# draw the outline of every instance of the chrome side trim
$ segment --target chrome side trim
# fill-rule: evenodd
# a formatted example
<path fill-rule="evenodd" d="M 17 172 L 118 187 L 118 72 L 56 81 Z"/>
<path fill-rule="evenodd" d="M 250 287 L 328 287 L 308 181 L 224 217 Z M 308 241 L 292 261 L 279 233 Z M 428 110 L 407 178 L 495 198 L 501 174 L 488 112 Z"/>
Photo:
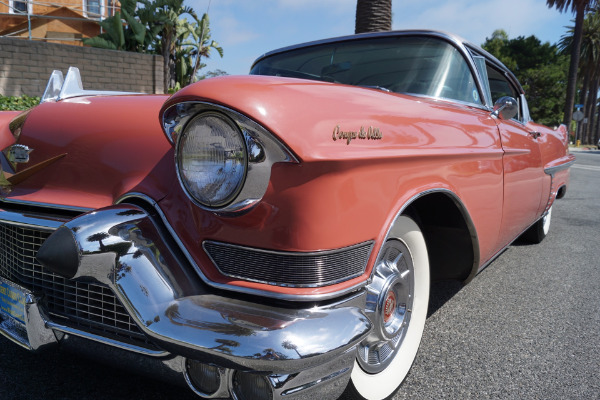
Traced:
<path fill-rule="evenodd" d="M 307 302 L 327 300 L 344 296 L 362 289 L 367 283 L 366 281 L 362 282 L 340 291 L 330 293 L 314 295 L 301 295 L 278 293 L 264 290 L 260 290 L 219 283 L 209 280 L 191 255 L 177 234 L 160 208 L 157 202 L 148 196 L 142 193 L 132 192 L 123 196 L 116 201 L 116 204 L 122 204 L 127 203 L 127 200 L 134 199 L 142 200 L 153 208 L 160 217 L 162 222 L 177 245 L 182 253 L 204 283 L 214 288 L 224 290 L 231 291 L 239 293 L 271 298 L 288 301 L 296 301 Z"/>
<path fill-rule="evenodd" d="M 150 216 L 140 207 L 123 204 L 94 211 L 71 220 L 59 229 L 69 229 L 78 248 L 79 263 L 75 277 L 99 282 L 110 287 L 139 327 L 153 342 L 170 353 L 230 368 L 271 373 L 295 373 L 335 359 L 356 346 L 371 329 L 371 324 L 361 309 L 364 304 L 364 291 L 341 303 L 303 309 L 278 307 L 224 297 L 207 292 L 181 264 L 163 241 Z M 322 336 L 322 327 L 333 327 L 335 335 Z"/>
<path fill-rule="evenodd" d="M 554 174 L 558 172 L 569 168 L 574 164 L 576 160 L 570 160 L 572 161 L 568 161 L 556 166 L 545 168 L 544 171 L 547 175 L 554 176 Z"/>
<path fill-rule="evenodd" d="M 94 341 L 103 344 L 140 354 L 147 355 L 145 356 L 159 357 L 168 355 L 169 353 L 165 351 L 157 351 L 137 346 L 107 338 L 101 336 L 71 328 L 51 321 L 46 321 L 46 327 L 53 330 L 76 336 Z"/>

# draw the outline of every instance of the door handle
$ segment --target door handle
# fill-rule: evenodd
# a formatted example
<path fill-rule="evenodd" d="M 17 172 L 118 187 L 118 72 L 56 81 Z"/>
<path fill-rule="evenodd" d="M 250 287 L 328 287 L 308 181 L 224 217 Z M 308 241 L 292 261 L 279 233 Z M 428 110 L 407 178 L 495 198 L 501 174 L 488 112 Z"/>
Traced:
<path fill-rule="evenodd" d="M 533 139 L 538 139 L 541 135 L 541 133 L 537 131 L 532 131 L 528 133 L 532 136 Z"/>

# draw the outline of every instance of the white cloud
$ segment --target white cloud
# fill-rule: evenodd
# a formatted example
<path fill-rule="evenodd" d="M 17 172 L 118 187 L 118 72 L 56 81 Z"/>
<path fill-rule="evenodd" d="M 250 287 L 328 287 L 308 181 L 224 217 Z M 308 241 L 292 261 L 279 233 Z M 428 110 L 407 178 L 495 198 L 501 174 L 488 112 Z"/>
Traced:
<path fill-rule="evenodd" d="M 231 16 L 226 16 L 218 20 L 219 27 L 218 27 L 220 43 L 230 45 L 237 45 L 253 41 L 259 38 L 262 35 L 257 31 L 250 29 L 239 21 Z M 214 32 L 213 28 L 210 29 Z"/>
<path fill-rule="evenodd" d="M 279 8 L 290 9 L 296 9 L 306 11 L 313 9 L 327 9 L 334 12 L 344 12 L 350 7 L 354 9 L 356 8 L 356 0 L 274 0 L 276 1 L 268 0 L 265 2 L 272 4 L 273 2 L 278 3 Z"/>

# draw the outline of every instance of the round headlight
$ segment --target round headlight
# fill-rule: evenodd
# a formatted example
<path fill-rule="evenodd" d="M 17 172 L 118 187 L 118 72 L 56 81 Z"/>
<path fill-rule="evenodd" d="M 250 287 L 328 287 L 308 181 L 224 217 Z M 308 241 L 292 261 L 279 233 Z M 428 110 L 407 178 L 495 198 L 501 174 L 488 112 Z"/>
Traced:
<path fill-rule="evenodd" d="M 225 206 L 232 202 L 238 194 L 243 186 L 247 170 L 247 152 L 243 135 L 234 122 L 221 113 L 209 111 L 200 114 L 192 119 L 179 137 L 176 150 L 179 175 L 186 190 L 200 205 L 212 208 L 216 208 Z"/>

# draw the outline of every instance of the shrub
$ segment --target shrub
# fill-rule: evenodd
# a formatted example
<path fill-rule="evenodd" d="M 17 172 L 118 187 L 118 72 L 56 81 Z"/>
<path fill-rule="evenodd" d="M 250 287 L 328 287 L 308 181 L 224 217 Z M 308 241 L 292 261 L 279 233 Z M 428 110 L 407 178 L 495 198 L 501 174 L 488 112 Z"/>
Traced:
<path fill-rule="evenodd" d="M 24 95 L 19 97 L 15 97 L 3 96 L 0 95 L 0 110 L 3 111 L 13 110 L 17 111 L 26 110 L 35 106 L 40 103 L 40 97 L 32 97 Z"/>

